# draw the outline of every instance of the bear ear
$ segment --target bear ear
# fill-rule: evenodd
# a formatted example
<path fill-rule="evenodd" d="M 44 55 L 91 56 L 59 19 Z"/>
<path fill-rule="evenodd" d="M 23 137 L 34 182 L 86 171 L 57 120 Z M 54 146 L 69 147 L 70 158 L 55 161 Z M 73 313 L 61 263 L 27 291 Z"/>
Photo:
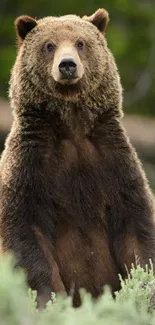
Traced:
<path fill-rule="evenodd" d="M 15 21 L 15 25 L 17 37 L 18 45 L 21 45 L 27 34 L 37 25 L 37 21 L 33 18 L 29 16 L 22 16 L 18 17 Z"/>
<path fill-rule="evenodd" d="M 84 16 L 83 19 L 91 23 L 96 26 L 99 30 L 100 32 L 104 32 L 109 21 L 109 16 L 108 12 L 104 9 L 98 9 L 94 14 L 88 17 L 89 16 Z"/>

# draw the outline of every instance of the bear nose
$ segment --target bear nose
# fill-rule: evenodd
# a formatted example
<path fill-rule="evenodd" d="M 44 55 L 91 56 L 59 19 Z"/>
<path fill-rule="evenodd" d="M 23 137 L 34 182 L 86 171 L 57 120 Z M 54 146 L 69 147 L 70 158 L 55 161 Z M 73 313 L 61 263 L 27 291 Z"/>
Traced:
<path fill-rule="evenodd" d="M 77 66 L 73 59 L 66 59 L 68 58 L 64 59 L 60 62 L 59 66 L 59 70 L 62 75 L 64 78 L 71 79 L 76 71 L 76 68 Z"/>

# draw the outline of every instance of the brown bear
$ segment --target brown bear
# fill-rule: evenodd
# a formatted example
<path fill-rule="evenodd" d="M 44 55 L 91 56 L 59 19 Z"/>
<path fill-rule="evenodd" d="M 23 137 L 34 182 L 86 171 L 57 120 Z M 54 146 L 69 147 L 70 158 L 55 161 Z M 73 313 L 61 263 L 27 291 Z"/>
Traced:
<path fill-rule="evenodd" d="M 50 297 L 51 291 L 62 292 L 73 295 L 73 306 L 81 304 L 78 291 L 82 286 L 96 298 L 102 293 L 104 285 L 110 285 L 113 291 L 120 289 L 119 272 L 124 278 L 136 258 L 143 267 L 151 259 L 155 264 L 155 229 L 153 217 L 154 213 L 152 194 L 136 153 L 131 145 L 121 122 L 122 112 L 122 89 L 115 61 L 107 46 L 105 32 L 108 21 L 108 14 L 104 9 L 100 9 L 91 16 L 81 18 L 74 15 L 59 17 L 49 17 L 38 20 L 28 16 L 20 16 L 15 22 L 18 41 L 18 55 L 12 71 L 10 86 L 10 96 L 14 117 L 12 128 L 5 145 L 0 164 L 0 228 L 3 251 L 10 250 L 14 252 L 18 265 L 26 269 L 28 282 L 32 289 L 36 289 L 38 293 L 38 305 L 42 306 Z"/>

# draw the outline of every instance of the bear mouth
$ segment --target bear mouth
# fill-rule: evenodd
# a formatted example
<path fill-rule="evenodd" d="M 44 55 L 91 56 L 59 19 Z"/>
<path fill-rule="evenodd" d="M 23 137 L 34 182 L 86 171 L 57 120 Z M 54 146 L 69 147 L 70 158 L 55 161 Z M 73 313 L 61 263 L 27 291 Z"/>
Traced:
<path fill-rule="evenodd" d="M 79 78 L 78 79 L 75 83 L 71 82 L 74 80 L 72 79 L 73 80 L 68 80 L 63 83 L 57 82 L 55 82 L 55 89 L 56 93 L 57 93 L 64 97 L 72 97 L 79 94 L 81 90 L 81 84 Z"/>
<path fill-rule="evenodd" d="M 57 82 L 62 85 L 74 85 L 82 78 L 76 77 L 67 76 L 69 77 L 67 78 L 63 77 L 58 81 Z"/>

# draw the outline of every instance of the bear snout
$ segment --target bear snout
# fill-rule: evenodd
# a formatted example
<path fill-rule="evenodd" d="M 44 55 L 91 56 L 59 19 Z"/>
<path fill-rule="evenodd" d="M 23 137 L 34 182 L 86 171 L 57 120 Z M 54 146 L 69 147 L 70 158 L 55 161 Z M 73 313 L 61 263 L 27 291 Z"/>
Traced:
<path fill-rule="evenodd" d="M 77 64 L 75 62 L 72 58 L 66 58 L 62 60 L 59 65 L 59 69 L 62 79 L 70 79 L 75 78 L 75 73 L 77 68 Z"/>
<path fill-rule="evenodd" d="M 52 75 L 55 81 L 63 85 L 70 84 L 74 84 L 78 82 L 82 77 L 84 73 L 84 68 L 79 56 L 76 50 L 72 44 L 66 45 L 62 43 L 55 52 L 54 59 L 52 66 Z"/>

